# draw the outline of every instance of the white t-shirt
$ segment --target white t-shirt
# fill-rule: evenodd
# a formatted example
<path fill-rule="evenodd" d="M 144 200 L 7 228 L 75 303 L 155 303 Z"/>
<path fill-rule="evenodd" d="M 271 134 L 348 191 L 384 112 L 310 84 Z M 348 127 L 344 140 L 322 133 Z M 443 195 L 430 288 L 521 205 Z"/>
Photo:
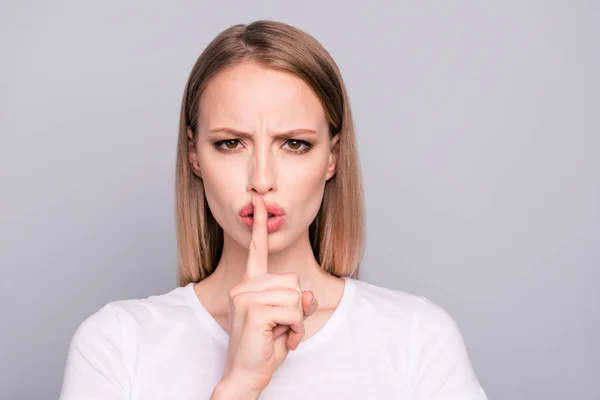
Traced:
<path fill-rule="evenodd" d="M 488 400 L 474 373 L 460 333 L 453 319 L 443 309 L 422 297 L 345 277 L 345 288 L 339 305 L 324 326 L 315 334 L 301 343 L 296 351 L 291 351 L 260 396 L 262 400 L 328 399 L 469 400 Z M 228 334 L 207 311 L 197 297 L 191 283 L 165 294 L 146 298 L 111 302 L 83 321 L 74 334 L 69 350 L 60 400 L 157 400 L 162 399 L 195 400 L 208 399 L 222 375 L 227 352 Z"/>

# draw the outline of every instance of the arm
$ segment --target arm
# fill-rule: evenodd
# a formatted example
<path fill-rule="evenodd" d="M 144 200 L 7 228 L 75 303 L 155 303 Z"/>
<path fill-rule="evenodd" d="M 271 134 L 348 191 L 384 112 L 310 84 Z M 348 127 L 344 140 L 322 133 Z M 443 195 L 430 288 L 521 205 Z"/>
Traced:
<path fill-rule="evenodd" d="M 219 382 L 215 388 L 209 400 L 258 400 L 260 393 L 252 392 L 241 388 L 233 382 L 229 382 L 228 380 L 224 379 Z"/>
<path fill-rule="evenodd" d="M 123 360 L 123 346 L 121 338 L 121 329 L 117 315 L 110 305 L 110 303 L 82 322 L 73 336 L 68 353 L 60 400 L 72 400 L 85 399 L 90 400 L 99 399 L 124 400 L 129 398 L 130 383 L 129 376 Z"/>
<path fill-rule="evenodd" d="M 262 391 L 254 388 L 244 376 L 238 373 L 231 373 L 223 376 L 215 388 L 209 400 L 258 400 Z"/>
<path fill-rule="evenodd" d="M 447 312 L 435 304 L 424 298 L 420 298 L 415 310 L 415 314 L 411 328 L 411 340 L 409 357 L 413 392 L 416 400 L 488 400 L 475 375 L 461 334 L 455 322 Z"/>

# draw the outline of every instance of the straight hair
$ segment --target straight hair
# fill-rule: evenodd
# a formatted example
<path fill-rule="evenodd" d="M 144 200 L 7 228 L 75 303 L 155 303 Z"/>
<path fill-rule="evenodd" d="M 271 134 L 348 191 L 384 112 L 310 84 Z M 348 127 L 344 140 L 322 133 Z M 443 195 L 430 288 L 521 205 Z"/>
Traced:
<path fill-rule="evenodd" d="M 177 249 L 177 280 L 180 287 L 192 282 L 198 282 L 209 276 L 217 267 L 223 248 L 223 231 L 212 215 L 205 196 L 203 182 L 192 170 L 188 157 L 188 142 L 187 127 L 193 132 L 193 141 L 197 140 L 197 127 L 201 95 L 211 80 L 225 68 L 246 62 L 253 62 L 265 67 L 288 72 L 302 79 L 317 95 L 324 109 L 331 139 L 339 133 L 337 169 L 335 175 L 326 182 L 321 206 L 309 229 L 309 238 L 314 256 L 323 269 L 334 276 L 358 279 L 360 262 L 364 252 L 364 206 L 362 181 L 352 116 L 347 92 L 338 67 L 331 56 L 317 40 L 302 30 L 281 22 L 265 20 L 260 20 L 247 25 L 241 24 L 233 25 L 216 36 L 203 51 L 194 64 L 185 87 L 181 107 L 176 161 L 175 198 Z"/>

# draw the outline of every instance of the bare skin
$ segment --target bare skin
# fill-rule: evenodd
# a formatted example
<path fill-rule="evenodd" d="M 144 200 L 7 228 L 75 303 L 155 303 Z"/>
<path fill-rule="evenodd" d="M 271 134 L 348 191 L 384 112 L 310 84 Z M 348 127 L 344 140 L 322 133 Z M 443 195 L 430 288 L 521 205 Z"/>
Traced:
<path fill-rule="evenodd" d="M 334 290 L 339 293 L 339 298 L 333 300 L 333 304 L 328 306 L 321 305 L 317 297 L 315 297 L 311 291 L 303 291 L 302 298 L 303 309 L 307 318 L 304 322 L 305 328 L 305 334 L 301 341 L 306 340 L 311 337 L 324 326 L 337 307 L 341 298 L 341 292 L 343 292 L 343 281 L 340 288 Z M 223 309 L 219 309 L 215 298 L 211 296 L 210 292 L 211 288 L 206 284 L 205 280 L 195 285 L 195 290 L 199 300 L 216 321 L 225 331 L 229 333 L 229 311 L 227 306 Z M 315 298 L 315 305 L 311 304 L 313 298 Z M 340 280 L 336 278 L 336 286 Z M 204 287 L 209 287 L 209 289 L 204 289 Z"/>
<path fill-rule="evenodd" d="M 275 202 L 285 208 L 287 220 L 280 230 L 268 235 L 268 273 L 294 272 L 299 275 L 305 313 L 312 316 L 306 319 L 304 340 L 312 336 L 324 325 L 338 305 L 344 289 L 344 281 L 324 272 L 314 257 L 309 241 L 308 228 L 320 208 L 325 182 L 334 175 L 337 161 L 336 144 L 340 138 L 330 136 L 324 110 L 316 94 L 298 77 L 251 63 L 245 63 L 227 69 L 211 81 L 201 97 L 197 141 L 191 140 L 192 133 L 189 129 L 189 160 L 194 172 L 203 179 L 206 197 L 213 215 L 224 231 L 224 248 L 219 264 L 211 276 L 195 285 L 195 290 L 201 303 L 227 332 L 229 324 L 228 294 L 232 287 L 243 280 L 252 232 L 239 221 L 238 210 L 250 201 L 252 195 L 258 195 L 268 202 Z M 250 134 L 247 138 L 215 131 L 222 126 Z M 278 137 L 279 133 L 303 128 L 312 133 L 301 133 L 289 139 Z M 292 140 L 307 141 L 313 144 L 309 152 L 297 153 L 298 143 Z M 221 140 L 234 140 L 228 144 L 220 144 L 222 151 L 216 150 L 214 143 Z M 317 298 L 318 308 L 314 312 L 309 308 L 313 296 Z"/>

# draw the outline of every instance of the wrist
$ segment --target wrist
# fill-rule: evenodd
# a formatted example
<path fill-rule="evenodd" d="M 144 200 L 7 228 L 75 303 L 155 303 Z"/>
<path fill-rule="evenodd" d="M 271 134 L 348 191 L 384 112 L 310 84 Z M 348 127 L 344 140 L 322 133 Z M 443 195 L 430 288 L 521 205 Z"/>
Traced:
<path fill-rule="evenodd" d="M 224 377 L 215 387 L 211 396 L 210 400 L 258 400 L 261 391 L 254 389 L 248 387 L 232 381 Z"/>

